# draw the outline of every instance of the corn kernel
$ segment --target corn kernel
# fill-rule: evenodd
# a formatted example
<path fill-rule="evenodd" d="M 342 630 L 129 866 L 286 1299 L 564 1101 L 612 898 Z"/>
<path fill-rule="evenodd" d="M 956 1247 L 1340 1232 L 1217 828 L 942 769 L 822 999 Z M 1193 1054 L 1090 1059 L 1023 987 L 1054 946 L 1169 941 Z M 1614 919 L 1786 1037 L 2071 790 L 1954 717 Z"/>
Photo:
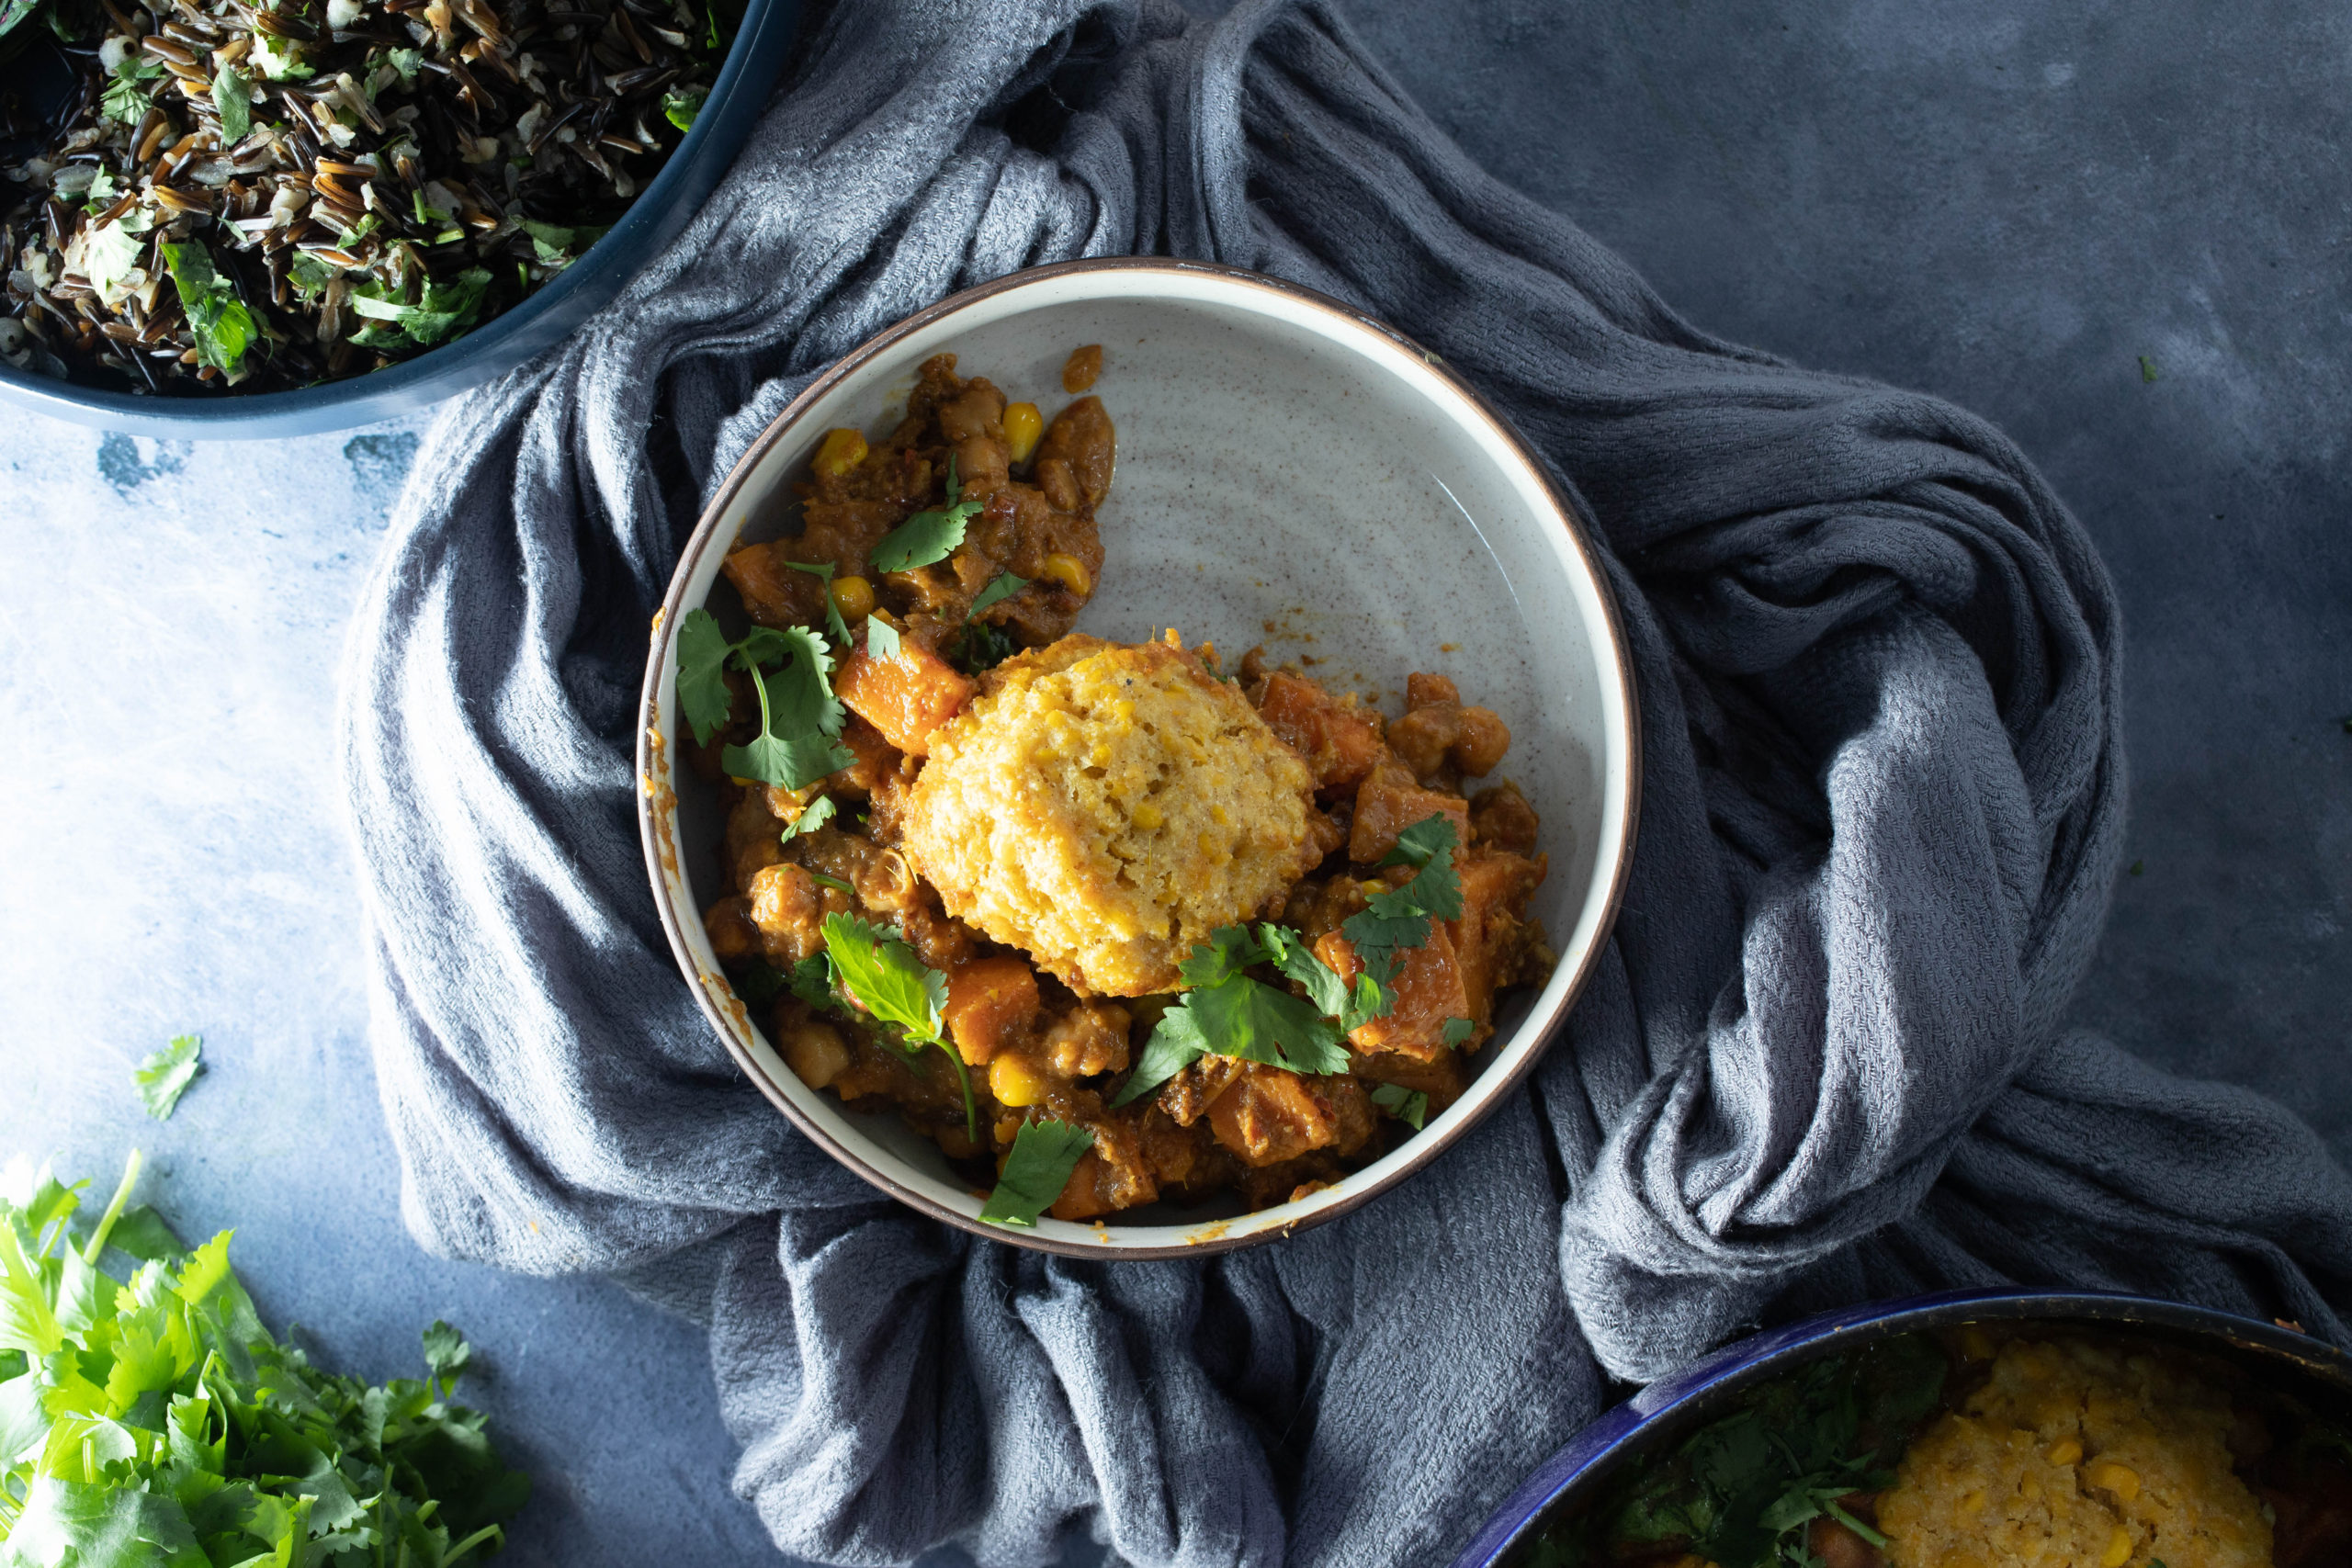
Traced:
<path fill-rule="evenodd" d="M 1980 1325 L 1971 1324 L 1964 1326 L 1961 1336 L 1961 1348 L 1966 1359 L 1972 1360 L 1992 1359 L 1996 1353 L 1996 1347 L 1990 1335 Z"/>
<path fill-rule="evenodd" d="M 990 1094 L 1002 1105 L 1018 1108 L 1035 1105 L 1044 1098 L 1046 1084 L 1032 1065 L 1021 1056 L 1008 1053 L 996 1055 L 988 1066 Z"/>
<path fill-rule="evenodd" d="M 1962 1513 L 1965 1515 L 1973 1515 L 1982 1511 L 1985 1502 L 1984 1493 L 1980 1489 L 1970 1491 L 1962 1497 L 1959 1506 Z"/>
<path fill-rule="evenodd" d="M 2090 1467 L 2086 1476 L 2090 1483 L 2112 1493 L 2122 1502 L 2127 1504 L 2136 1499 L 2142 1485 L 2141 1478 L 2132 1468 L 2112 1461 L 2100 1461 Z"/>
<path fill-rule="evenodd" d="M 862 433 L 854 429 L 842 428 L 830 431 L 824 438 L 813 461 L 813 468 L 821 475 L 839 477 L 847 473 L 864 461 L 868 452 L 867 443 Z"/>
<path fill-rule="evenodd" d="M 1027 402 L 1016 402 L 1007 406 L 1001 417 L 1001 425 L 1007 441 L 1009 461 L 1016 463 L 1026 461 L 1032 455 L 1041 437 L 1043 430 L 1042 415 L 1036 405 Z"/>
<path fill-rule="evenodd" d="M 866 617 L 874 610 L 876 600 L 874 591 L 869 581 L 862 576 L 840 577 L 829 584 L 829 592 L 835 606 L 846 621 L 855 621 Z"/>
<path fill-rule="evenodd" d="M 2114 1531 L 2101 1559 L 2101 1568 L 2122 1568 L 2132 1555 L 2132 1538 L 2129 1529 L 2119 1526 Z"/>
<path fill-rule="evenodd" d="M 1056 552 L 1047 555 L 1043 564 L 1042 575 L 1061 582 L 1076 593 L 1085 595 L 1091 592 L 1091 577 L 1083 564 L 1073 556 L 1065 553 Z"/>
<path fill-rule="evenodd" d="M 2079 1461 L 2083 1454 L 2083 1446 L 2078 1440 L 2071 1438 L 2062 1439 L 2052 1445 L 2045 1454 L 2048 1461 L 2054 1465 L 2070 1466 Z"/>
<path fill-rule="evenodd" d="M 1136 827 L 1148 830 L 1157 829 L 1164 824 L 1164 816 L 1159 808 L 1149 801 L 1137 803 L 1132 813 L 1132 819 Z"/>

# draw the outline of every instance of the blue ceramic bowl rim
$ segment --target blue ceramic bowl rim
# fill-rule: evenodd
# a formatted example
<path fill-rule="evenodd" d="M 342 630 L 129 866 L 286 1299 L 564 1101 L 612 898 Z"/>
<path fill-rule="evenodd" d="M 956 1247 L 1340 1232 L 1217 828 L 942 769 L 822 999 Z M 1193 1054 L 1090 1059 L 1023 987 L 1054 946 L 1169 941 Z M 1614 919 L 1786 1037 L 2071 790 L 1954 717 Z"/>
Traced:
<path fill-rule="evenodd" d="M 2352 1357 L 2296 1330 L 2212 1309 L 2122 1292 L 2097 1291 L 2057 1292 L 2009 1287 L 1952 1291 L 1867 1303 L 1826 1313 L 1745 1338 L 1645 1387 L 1594 1421 L 1543 1463 L 1498 1508 L 1457 1558 L 1453 1568 L 1497 1568 L 1544 1529 L 1566 1495 L 1592 1483 L 1637 1438 L 1702 1398 L 1724 1398 L 1816 1356 L 1896 1334 L 1974 1321 L 2048 1320 L 2157 1327 L 2213 1338 L 2298 1368 L 2352 1394 Z"/>
<path fill-rule="evenodd" d="M 257 439 L 351 429 L 406 413 L 492 379 L 555 345 L 610 301 L 676 238 L 726 174 L 765 107 L 794 39 L 802 0 L 748 0 L 741 26 L 701 112 L 669 160 L 605 234 L 560 275 L 522 303 L 455 341 L 381 371 L 282 392 L 179 397 L 137 394 L 84 386 L 0 365 L 0 400 L 62 420 L 125 434 L 175 438 Z"/>

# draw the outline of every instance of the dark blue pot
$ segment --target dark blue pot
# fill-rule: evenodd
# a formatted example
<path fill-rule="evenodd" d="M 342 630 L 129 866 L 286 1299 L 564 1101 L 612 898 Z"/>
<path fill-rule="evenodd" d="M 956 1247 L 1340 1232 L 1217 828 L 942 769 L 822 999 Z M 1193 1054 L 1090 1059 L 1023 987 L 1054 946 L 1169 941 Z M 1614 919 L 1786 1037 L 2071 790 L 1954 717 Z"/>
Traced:
<path fill-rule="evenodd" d="M 1500 1568 L 1518 1560 L 1551 1526 L 1574 1515 L 1634 1456 L 1673 1444 L 1724 1414 L 1744 1391 L 1804 1363 L 1900 1335 L 1973 1322 L 2031 1320 L 2063 1325 L 2123 1325 L 2181 1342 L 2200 1352 L 2236 1360 L 2268 1379 L 2330 1406 L 2352 1398 L 2352 1358 L 2306 1336 L 2274 1325 L 2184 1304 L 2117 1293 L 2009 1290 L 1953 1292 L 1857 1306 L 1770 1331 L 1728 1347 L 1679 1373 L 1653 1383 L 1596 1421 L 1549 1459 L 1498 1508 L 1455 1562 L 1455 1568 Z"/>
<path fill-rule="evenodd" d="M 144 395 L 85 386 L 0 366 L 0 400 L 68 421 L 125 434 L 175 438 L 241 439 L 296 435 L 356 427 L 409 412 L 496 378 L 557 344 L 607 303 L 681 232 L 730 166 L 761 115 L 786 62 L 801 10 L 800 0 L 749 0 L 740 29 L 705 105 L 672 157 L 612 228 L 579 260 L 521 304 L 447 344 L 381 371 L 283 392 L 175 396 Z M 0 68 L 0 88 L 17 86 L 37 102 L 62 93 L 67 84 L 55 52 L 38 44 Z"/>

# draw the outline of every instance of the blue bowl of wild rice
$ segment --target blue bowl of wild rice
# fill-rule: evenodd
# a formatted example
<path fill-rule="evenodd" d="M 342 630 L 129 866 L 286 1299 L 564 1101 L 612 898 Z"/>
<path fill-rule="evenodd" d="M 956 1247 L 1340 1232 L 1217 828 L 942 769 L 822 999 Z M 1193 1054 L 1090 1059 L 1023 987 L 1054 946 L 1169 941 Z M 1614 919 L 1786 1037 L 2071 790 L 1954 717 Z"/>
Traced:
<path fill-rule="evenodd" d="M 759 117 L 793 40 L 799 0 L 0 0 L 0 399 L 57 417 L 128 434 L 220 439 L 288 435 L 358 426 L 422 407 L 501 374 L 562 340 L 674 239 L 722 177 Z"/>

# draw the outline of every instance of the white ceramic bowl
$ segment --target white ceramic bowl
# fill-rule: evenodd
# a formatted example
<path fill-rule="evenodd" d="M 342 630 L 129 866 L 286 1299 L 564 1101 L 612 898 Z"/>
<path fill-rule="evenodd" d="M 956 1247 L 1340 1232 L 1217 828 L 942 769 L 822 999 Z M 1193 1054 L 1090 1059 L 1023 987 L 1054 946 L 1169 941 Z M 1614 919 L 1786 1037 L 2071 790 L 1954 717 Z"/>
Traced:
<path fill-rule="evenodd" d="M 1336 301 L 1271 278 L 1203 264 L 1139 259 L 1070 263 L 1013 275 L 944 301 L 883 333 L 839 363 L 781 413 L 739 464 L 688 543 L 659 619 L 640 702 L 640 826 L 655 897 L 674 950 L 707 1013 L 752 1081 L 808 1134 L 884 1190 L 939 1218 L 1001 1241 L 1076 1256 L 1178 1256 L 1259 1242 L 1349 1212 L 1429 1162 L 1512 1091 L 1558 1031 L 1605 938 L 1630 858 L 1639 789 L 1633 684 L 1609 589 L 1577 519 L 1516 435 L 1431 354 Z M 1188 645 L 1211 638 L 1229 662 L 1260 642 L 1276 662 L 1298 659 L 1335 689 L 1378 694 L 1396 713 L 1408 671 L 1442 671 L 1507 721 L 1514 740 L 1503 768 L 1539 811 L 1551 872 L 1532 901 L 1561 957 L 1545 987 L 1507 996 L 1468 1092 L 1417 1136 L 1331 1188 L 1257 1213 L 1153 1205 L 1097 1226 L 1045 1219 L 1032 1231 L 981 1224 L 978 1193 L 892 1111 L 855 1112 L 793 1075 L 723 976 L 698 917 L 718 892 L 720 818 L 714 792 L 674 772 L 676 632 L 687 609 L 706 604 L 730 628 L 745 623 L 719 565 L 733 547 L 797 531 L 791 490 L 827 429 L 856 425 L 876 439 L 895 426 L 922 361 L 944 350 L 1015 398 L 1057 410 L 1063 358 L 1087 343 L 1103 345 L 1099 393 L 1119 430 L 1116 476 L 1099 517 L 1107 563 L 1078 629 L 1115 640 L 1145 640 L 1174 626 Z"/>

